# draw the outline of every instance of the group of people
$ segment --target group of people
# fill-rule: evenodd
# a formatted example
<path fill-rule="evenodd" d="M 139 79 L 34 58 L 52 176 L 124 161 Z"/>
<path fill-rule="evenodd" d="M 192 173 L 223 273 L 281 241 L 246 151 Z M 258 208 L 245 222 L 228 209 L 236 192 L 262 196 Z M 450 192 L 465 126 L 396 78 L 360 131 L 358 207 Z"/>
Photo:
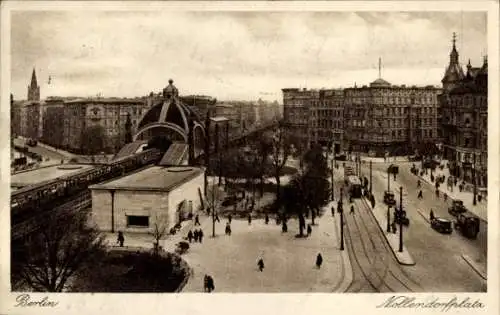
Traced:
<path fill-rule="evenodd" d="M 202 229 L 201 228 L 199 229 L 195 229 L 194 232 L 191 230 L 190 229 L 187 235 L 187 238 L 190 243 L 194 240 L 194 242 L 198 242 L 202 243 L 203 238 L 204 234 Z"/>

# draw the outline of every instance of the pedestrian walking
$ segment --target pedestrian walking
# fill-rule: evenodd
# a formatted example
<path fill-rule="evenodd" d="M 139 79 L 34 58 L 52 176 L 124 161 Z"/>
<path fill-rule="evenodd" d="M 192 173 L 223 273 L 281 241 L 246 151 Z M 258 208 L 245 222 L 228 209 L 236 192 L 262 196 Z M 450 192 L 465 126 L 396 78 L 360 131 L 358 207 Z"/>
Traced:
<path fill-rule="evenodd" d="M 421 183 L 420 178 L 417 182 L 417 188 L 420 188 L 421 187 Z"/>
<path fill-rule="evenodd" d="M 287 224 L 285 220 L 283 220 L 282 223 L 282 233 L 287 233 L 288 227 L 287 229 Z"/>
<path fill-rule="evenodd" d="M 209 275 L 207 278 L 207 285 L 208 293 L 210 293 L 215 290 L 214 280 L 213 280 L 212 276 Z"/>
<path fill-rule="evenodd" d="M 118 232 L 117 243 L 119 243 L 119 246 L 122 247 L 124 246 L 124 236 L 122 232 L 120 231 Z"/>
<path fill-rule="evenodd" d="M 351 205 L 350 212 L 352 214 L 354 214 L 354 207 L 355 206 Z"/>
<path fill-rule="evenodd" d="M 199 238 L 199 234 L 198 230 L 194 230 L 193 236 L 194 242 L 198 242 Z"/>
<path fill-rule="evenodd" d="M 418 199 L 422 199 L 423 198 L 423 194 L 421 189 L 418 194 Z"/>
<path fill-rule="evenodd" d="M 335 210 L 333 206 L 331 207 L 331 211 L 333 218 L 335 215 Z"/>
<path fill-rule="evenodd" d="M 252 220 L 251 213 L 249 213 L 248 216 L 248 224 L 251 225 Z"/>
<path fill-rule="evenodd" d="M 203 232 L 200 228 L 198 234 L 199 242 L 202 243 L 203 236 Z"/>
<path fill-rule="evenodd" d="M 228 221 L 230 225 L 232 221 L 232 216 L 230 213 L 228 216 Z"/>
<path fill-rule="evenodd" d="M 220 223 L 220 219 L 219 218 L 218 213 L 215 213 L 215 221 Z"/>
<path fill-rule="evenodd" d="M 317 257 L 316 258 L 316 266 L 319 270 L 322 264 L 323 260 L 321 253 L 318 253 Z"/>
<path fill-rule="evenodd" d="M 195 218 L 195 224 L 193 225 L 198 226 L 196 225 L 200 226 L 201 225 L 199 221 L 199 215 L 196 215 Z"/>
<path fill-rule="evenodd" d="M 229 222 L 226 224 L 225 230 L 225 234 L 230 236 L 231 234 L 231 228 Z"/>
<path fill-rule="evenodd" d="M 393 221 L 391 225 L 392 229 L 392 233 L 393 231 L 394 235 L 397 231 L 397 226 L 395 221 Z"/>
<path fill-rule="evenodd" d="M 193 233 L 190 229 L 187 235 L 187 236 L 189 243 L 191 243 L 193 238 Z"/>
<path fill-rule="evenodd" d="M 267 225 L 269 222 L 269 217 L 267 213 L 265 215 L 265 224 Z"/>
<path fill-rule="evenodd" d="M 259 259 L 257 264 L 260 272 L 262 272 L 264 268 L 264 262 L 262 258 Z"/>
<path fill-rule="evenodd" d="M 307 227 L 307 236 L 310 236 L 312 232 L 312 228 L 311 224 L 308 224 Z"/>
<path fill-rule="evenodd" d="M 440 189 L 436 188 L 435 193 L 437 198 L 439 198 L 439 190 Z"/>
<path fill-rule="evenodd" d="M 432 209 L 430 211 L 430 219 L 431 221 L 435 219 L 434 213 Z"/>

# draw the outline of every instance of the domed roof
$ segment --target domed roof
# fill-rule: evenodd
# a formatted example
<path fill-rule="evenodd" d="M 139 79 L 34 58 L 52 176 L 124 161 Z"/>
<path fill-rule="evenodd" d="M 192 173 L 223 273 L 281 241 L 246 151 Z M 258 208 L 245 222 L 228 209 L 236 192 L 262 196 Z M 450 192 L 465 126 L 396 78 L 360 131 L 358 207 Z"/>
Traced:
<path fill-rule="evenodd" d="M 179 127 L 187 133 L 189 129 L 188 122 L 190 118 L 197 120 L 192 114 L 190 109 L 182 103 L 176 98 L 171 99 L 162 101 L 161 103 L 157 104 L 150 108 L 141 121 L 138 127 L 140 129 L 145 126 L 154 123 L 166 123 L 173 124 Z"/>
<path fill-rule="evenodd" d="M 173 80 L 169 80 L 169 85 L 163 89 L 163 99 L 158 103 L 152 106 L 144 116 L 138 126 L 138 130 L 150 124 L 170 124 L 174 125 L 182 130 L 187 134 L 189 131 L 189 120 L 192 119 L 199 124 L 200 118 L 187 106 L 178 98 L 178 90 L 173 84 Z"/>
<path fill-rule="evenodd" d="M 392 85 L 389 82 L 381 78 L 379 78 L 377 79 L 371 83 L 370 82 L 370 87 L 389 87 Z"/>

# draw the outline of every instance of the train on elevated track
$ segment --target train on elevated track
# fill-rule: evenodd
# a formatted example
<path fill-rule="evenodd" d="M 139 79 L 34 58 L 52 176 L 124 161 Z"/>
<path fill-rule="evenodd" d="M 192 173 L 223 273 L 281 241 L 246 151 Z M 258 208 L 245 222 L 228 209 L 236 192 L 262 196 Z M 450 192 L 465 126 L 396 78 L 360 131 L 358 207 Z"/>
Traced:
<path fill-rule="evenodd" d="M 162 156 L 162 152 L 157 149 L 147 149 L 147 150 L 128 156 L 117 159 L 105 164 L 96 165 L 91 168 L 78 173 L 59 177 L 33 185 L 27 186 L 12 192 L 11 197 L 11 218 L 13 225 L 17 221 L 21 221 L 26 216 L 30 216 L 31 211 L 40 211 L 46 208 L 53 208 L 70 196 L 74 195 L 87 189 L 89 185 L 108 180 L 141 168 L 145 166 L 156 162 L 160 160 Z"/>

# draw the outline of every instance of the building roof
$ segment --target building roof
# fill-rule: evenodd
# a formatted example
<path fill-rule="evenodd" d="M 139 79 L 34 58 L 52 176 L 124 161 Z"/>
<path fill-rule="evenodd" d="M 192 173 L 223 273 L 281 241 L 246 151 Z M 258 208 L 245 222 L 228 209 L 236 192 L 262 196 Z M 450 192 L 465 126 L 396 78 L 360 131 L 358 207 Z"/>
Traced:
<path fill-rule="evenodd" d="M 153 166 L 138 172 L 100 184 L 90 186 L 89 188 L 95 190 L 108 190 L 112 189 L 117 190 L 159 191 L 168 192 L 189 181 L 204 172 L 202 168 L 177 166 L 178 167 L 169 167 Z"/>
<path fill-rule="evenodd" d="M 73 104 L 86 103 L 84 104 L 91 103 L 103 103 L 114 104 L 112 103 L 121 104 L 135 104 L 139 103 L 143 104 L 144 100 L 140 99 L 118 98 L 81 98 L 77 99 L 65 100 L 65 104 Z"/>
<path fill-rule="evenodd" d="M 391 84 L 387 81 L 381 78 L 379 78 L 374 81 L 370 83 L 370 87 L 391 87 Z"/>
<path fill-rule="evenodd" d="M 37 184 L 57 178 L 63 176 L 75 174 L 89 169 L 93 166 L 92 165 L 80 164 L 64 164 L 62 165 L 58 164 L 55 165 L 17 173 L 11 176 L 11 186 L 20 187 Z"/>

